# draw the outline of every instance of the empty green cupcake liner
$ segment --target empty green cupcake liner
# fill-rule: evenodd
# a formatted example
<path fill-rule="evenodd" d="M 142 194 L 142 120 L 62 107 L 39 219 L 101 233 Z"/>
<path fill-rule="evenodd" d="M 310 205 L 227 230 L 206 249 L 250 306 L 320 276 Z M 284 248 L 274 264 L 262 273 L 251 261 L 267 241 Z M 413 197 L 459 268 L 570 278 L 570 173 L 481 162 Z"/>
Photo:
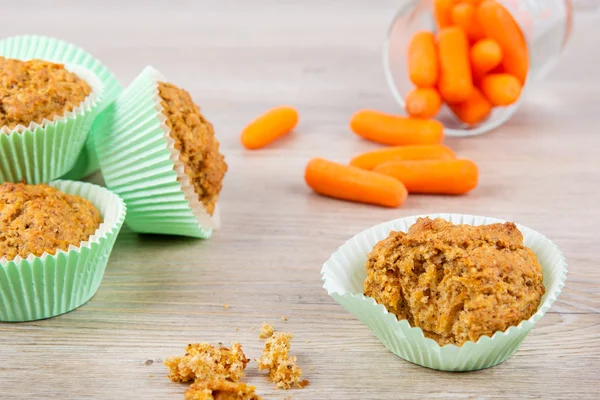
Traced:
<path fill-rule="evenodd" d="M 217 206 L 212 216 L 207 213 L 204 206 L 199 200 L 179 158 L 179 153 L 169 132 L 158 92 L 157 82 L 165 79 L 153 67 L 147 67 L 140 74 L 124 91 L 107 110 L 108 116 L 101 125 L 95 125 L 92 135 L 106 186 L 123 198 L 128 208 L 126 223 L 133 231 L 140 233 L 166 234 L 208 238 L 219 225 L 219 210 Z M 96 134 L 95 129 L 102 129 L 103 135 Z"/>
<path fill-rule="evenodd" d="M 387 238 L 392 230 L 407 232 L 419 217 L 442 218 L 455 224 L 485 225 L 504 221 L 492 218 L 453 214 L 434 214 L 399 219 L 375 226 L 360 233 L 340 247 L 324 265 L 321 272 L 324 286 L 330 296 L 367 326 L 390 351 L 408 361 L 429 368 L 450 371 L 469 371 L 491 367 L 505 361 L 515 352 L 536 323 L 548 310 L 559 295 L 565 283 L 567 272 L 567 266 L 564 257 L 555 244 L 545 237 L 531 229 L 517 225 L 524 237 L 524 245 L 530 247 L 537 256 L 543 271 L 543 281 L 546 291 L 536 313 L 529 319 L 509 328 L 503 332 L 497 332 L 491 337 L 483 336 L 476 342 L 467 342 L 459 347 L 453 344 L 441 346 L 432 339 L 426 338 L 420 328 L 410 326 L 406 320 L 398 320 L 394 314 L 388 312 L 386 308 L 363 294 L 366 276 L 365 263 L 368 255 L 378 241 Z"/>
<path fill-rule="evenodd" d="M 20 125 L 12 129 L 5 126 L 0 129 L 0 151 L 2 155 L 0 162 L 0 182 L 20 182 L 24 180 L 30 184 L 45 182 L 58 178 L 70 170 L 76 161 L 83 146 L 98 110 L 98 104 L 101 99 L 103 87 L 101 82 L 92 72 L 77 66 L 65 64 L 65 68 L 75 73 L 92 87 L 92 93 L 79 105 L 62 116 L 55 116 L 52 121 L 45 119 L 39 124 L 32 122 L 27 127 Z"/>
<path fill-rule="evenodd" d="M 96 75 L 104 87 L 96 118 L 98 120 L 104 117 L 103 110 L 116 99 L 122 88 L 115 76 L 97 59 L 89 53 L 73 44 L 55 38 L 33 35 L 22 35 L 10 37 L 0 40 L 0 56 L 24 60 L 36 58 L 78 66 L 87 69 Z M 86 143 L 73 167 L 62 179 L 78 180 L 90 174 L 100 167 L 93 147 L 93 140 L 89 134 Z"/>
<path fill-rule="evenodd" d="M 96 292 L 100 284 L 115 241 L 125 219 L 126 207 L 124 203 L 118 196 L 106 189 L 89 183 L 56 180 L 48 184 L 64 192 L 88 199 L 100 212 L 103 218 L 103 222 L 89 239 L 78 246 L 70 246 L 68 251 L 58 250 L 54 256 L 46 253 L 39 257 L 31 255 L 25 259 L 18 257 L 10 261 L 5 258 L 0 259 L 0 321 L 5 322 L 30 321 L 53 317 L 70 311 L 86 303 Z"/>

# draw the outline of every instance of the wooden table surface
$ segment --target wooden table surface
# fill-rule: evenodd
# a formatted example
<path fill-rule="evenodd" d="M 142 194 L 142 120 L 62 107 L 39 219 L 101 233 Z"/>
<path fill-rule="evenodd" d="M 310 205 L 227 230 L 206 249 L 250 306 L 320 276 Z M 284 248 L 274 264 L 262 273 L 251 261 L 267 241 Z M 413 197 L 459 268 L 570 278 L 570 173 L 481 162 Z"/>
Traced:
<path fill-rule="evenodd" d="M 0 36 L 39 32 L 77 43 L 102 59 L 126 85 L 145 65 L 152 64 L 173 82 L 189 90 L 215 126 L 230 168 L 222 192 L 222 229 L 209 240 L 137 235 L 124 228 L 118 239 L 99 292 L 89 303 L 69 314 L 43 321 L 0 325 L 0 398 L 182 399 L 185 386 L 169 382 L 162 361 L 168 356 L 182 353 L 188 341 L 241 342 L 249 358 L 258 357 L 262 346 L 256 331 L 264 320 L 295 334 L 293 349 L 311 384 L 308 388 L 286 392 L 276 391 L 251 362 L 247 379 L 265 399 L 310 399 L 561 398 L 600 399 L 600 248 L 598 241 L 600 180 L 600 103 L 599 54 L 592 42 L 600 36 L 600 18 L 578 16 L 572 40 L 560 63 L 545 82 L 534 87 L 522 109 L 508 124 L 492 133 L 475 138 L 446 140 L 460 155 L 475 160 L 481 168 L 481 185 L 466 197 L 411 196 L 401 209 L 384 209 L 321 198 L 304 187 L 303 170 L 307 160 L 317 155 L 344 162 L 357 153 L 378 147 L 351 134 L 347 124 L 353 111 L 364 107 L 399 112 L 384 81 L 380 55 L 387 26 L 401 1 L 290 0 L 133 2 L 47 2 L 39 0 L 3 3 Z M 566 287 L 548 314 L 537 325 L 514 356 L 496 368 L 470 373 L 443 373 L 410 364 L 390 353 L 365 326 L 326 295 L 320 277 L 321 265 L 339 245 L 359 231 L 386 220 L 429 212 L 454 212 L 500 217 L 529 226 L 549 236 L 565 253 L 570 269 Z M 267 149 L 251 153 L 242 149 L 237 138 L 244 124 L 266 109 L 285 102 L 298 107 L 302 119 L 295 132 Z"/>

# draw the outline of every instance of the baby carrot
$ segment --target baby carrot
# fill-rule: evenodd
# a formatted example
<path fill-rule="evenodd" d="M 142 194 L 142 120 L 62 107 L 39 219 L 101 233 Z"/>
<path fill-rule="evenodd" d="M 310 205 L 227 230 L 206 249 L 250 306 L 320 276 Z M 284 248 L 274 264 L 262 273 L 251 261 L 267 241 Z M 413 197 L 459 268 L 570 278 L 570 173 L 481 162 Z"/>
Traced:
<path fill-rule="evenodd" d="M 489 74 L 482 78 L 480 86 L 482 92 L 492 105 L 497 106 L 507 106 L 517 101 L 520 95 L 522 87 L 521 83 L 515 76 L 508 74 Z"/>
<path fill-rule="evenodd" d="M 350 161 L 350 165 L 364 169 L 370 170 L 383 163 L 393 161 L 420 160 L 447 159 L 455 159 L 456 155 L 449 147 L 442 145 L 421 145 L 419 146 L 401 146 L 385 148 L 361 154 L 355 157 Z"/>
<path fill-rule="evenodd" d="M 362 110 L 355 113 L 351 119 L 350 126 L 353 132 L 366 139 L 383 144 L 396 146 L 405 145 L 417 145 L 438 144 L 443 141 L 443 126 L 439 121 L 418 119 L 396 116 L 372 110 Z"/>
<path fill-rule="evenodd" d="M 515 75 L 523 85 L 527 76 L 529 66 L 528 57 L 528 51 L 524 36 L 518 24 L 506 8 L 494 0 L 485 0 L 479 7 L 477 11 L 477 18 L 487 37 L 496 41 L 502 49 L 504 55 L 502 62 L 505 72 Z"/>
<path fill-rule="evenodd" d="M 335 198 L 390 207 L 400 207 L 406 199 L 407 191 L 403 184 L 393 178 L 355 167 L 340 164 L 319 158 L 314 158 L 307 164 L 305 172 L 305 180 L 308 186 L 319 194 Z"/>
<path fill-rule="evenodd" d="M 241 142 L 247 149 L 257 149 L 263 147 L 291 131 L 296 125 L 298 121 L 298 113 L 294 108 L 287 106 L 280 106 L 270 110 L 253 121 L 242 131 L 241 138 Z"/>
<path fill-rule="evenodd" d="M 464 31 L 471 42 L 474 42 L 483 38 L 484 37 L 484 33 L 479 24 L 476 17 L 476 7 L 468 3 L 459 3 L 452 8 L 451 15 L 451 20 L 454 25 L 460 27 Z"/>
<path fill-rule="evenodd" d="M 476 7 L 480 5 L 480 3 L 484 0 L 459 0 L 459 3 L 468 4 L 474 6 L 472 7 Z"/>
<path fill-rule="evenodd" d="M 473 88 L 469 55 L 469 48 L 467 39 L 465 34 L 459 27 L 449 27 L 441 30 L 439 34 L 438 44 L 440 63 L 440 77 L 438 85 L 441 96 L 448 103 L 458 103 L 466 100 L 470 94 Z"/>
<path fill-rule="evenodd" d="M 491 71 L 498 66 L 499 66 L 502 60 L 502 50 L 496 41 L 489 39 L 483 39 L 476 42 L 470 50 L 470 56 L 474 77 L 480 77 Z"/>
<path fill-rule="evenodd" d="M 437 82 L 439 74 L 438 57 L 435 42 L 434 32 L 422 31 L 414 34 L 409 44 L 408 53 L 408 66 L 410 79 L 417 87 L 426 88 L 434 87 Z"/>
<path fill-rule="evenodd" d="M 409 193 L 444 194 L 450 194 L 455 195 L 467 193 L 476 187 L 478 183 L 478 168 L 472 161 L 463 159 L 457 160 L 436 160 L 414 161 L 398 161 L 381 164 L 373 170 L 382 174 L 391 176 L 397 179 L 404 184 Z"/>
<path fill-rule="evenodd" d="M 417 88 L 410 92 L 409 92 L 405 99 L 405 109 L 409 116 L 416 118 L 432 118 L 437 114 L 441 106 L 441 98 L 436 89 L 430 88 Z"/>
<path fill-rule="evenodd" d="M 482 121 L 489 115 L 492 109 L 492 105 L 476 86 L 467 100 L 461 103 L 449 105 L 449 106 L 452 111 L 459 119 L 465 123 L 473 125 Z"/>
<path fill-rule="evenodd" d="M 434 12 L 437 24 L 440 29 L 447 27 L 452 25 L 451 18 L 451 12 L 452 8 L 456 2 L 456 0 L 434 0 Z"/>

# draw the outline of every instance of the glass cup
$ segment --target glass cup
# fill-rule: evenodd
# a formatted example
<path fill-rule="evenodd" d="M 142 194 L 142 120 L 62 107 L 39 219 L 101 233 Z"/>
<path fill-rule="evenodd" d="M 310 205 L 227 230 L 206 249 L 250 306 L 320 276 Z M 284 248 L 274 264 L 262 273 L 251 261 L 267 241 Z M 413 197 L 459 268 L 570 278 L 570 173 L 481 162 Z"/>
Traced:
<path fill-rule="evenodd" d="M 510 119 L 518 109 L 530 86 L 544 77 L 556 64 L 570 36 L 573 18 L 573 5 L 571 0 L 497 0 L 511 13 L 520 26 L 528 46 L 529 56 L 529 71 L 521 96 L 517 102 L 507 107 L 495 107 L 487 119 L 476 125 L 467 125 L 456 118 L 447 106 L 443 106 L 436 118 L 444 124 L 446 136 L 469 136 L 485 133 L 501 125 Z M 404 96 L 415 87 L 409 79 L 406 56 L 409 42 L 415 32 L 425 30 L 434 32 L 437 30 L 433 10 L 433 0 L 406 0 L 392 21 L 384 48 L 384 70 L 388 84 L 396 101 L 404 110 Z"/>

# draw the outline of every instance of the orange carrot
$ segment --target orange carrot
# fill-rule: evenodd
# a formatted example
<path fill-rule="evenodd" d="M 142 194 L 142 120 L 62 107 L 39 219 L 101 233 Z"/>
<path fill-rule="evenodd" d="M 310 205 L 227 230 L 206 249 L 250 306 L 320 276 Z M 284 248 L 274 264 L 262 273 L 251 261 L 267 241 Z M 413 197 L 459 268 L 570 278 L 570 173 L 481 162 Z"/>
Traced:
<path fill-rule="evenodd" d="M 439 121 L 431 120 L 416 119 L 391 115 L 372 110 L 362 110 L 355 113 L 351 119 L 350 126 L 353 132 L 366 139 L 383 144 L 400 146 L 401 145 L 417 145 L 438 144 L 443 141 L 443 126 Z"/>
<path fill-rule="evenodd" d="M 494 0 L 485 0 L 479 7 L 477 11 L 477 18 L 486 36 L 487 37 L 496 41 L 502 49 L 504 55 L 502 62 L 505 72 L 515 75 L 523 85 L 526 79 L 529 67 L 528 57 L 529 57 L 526 41 L 518 24 L 506 8 Z"/>
<path fill-rule="evenodd" d="M 436 89 L 430 88 L 417 88 L 410 92 L 409 92 L 405 99 L 405 109 L 409 116 L 416 118 L 432 118 L 437 114 L 441 106 L 441 98 Z"/>
<path fill-rule="evenodd" d="M 476 7 L 480 5 L 480 3 L 484 0 L 459 0 L 459 3 L 468 4 L 474 6 L 472 7 Z"/>
<path fill-rule="evenodd" d="M 294 108 L 287 106 L 280 106 L 270 110 L 253 121 L 244 129 L 241 135 L 241 142 L 247 149 L 257 149 L 263 147 L 291 131 L 296 125 L 298 121 L 298 113 Z"/>
<path fill-rule="evenodd" d="M 434 33 L 426 31 L 422 31 L 414 34 L 409 44 L 408 53 L 408 62 L 409 76 L 412 82 L 418 87 L 425 88 L 434 87 L 437 82 L 439 74 L 439 65 Z"/>
<path fill-rule="evenodd" d="M 400 207 L 407 198 L 407 191 L 403 184 L 393 178 L 355 167 L 340 164 L 319 158 L 314 158 L 307 164 L 305 172 L 305 181 L 316 193 L 335 198 L 390 207 Z"/>
<path fill-rule="evenodd" d="M 474 42 L 483 38 L 484 37 L 484 33 L 479 24 L 476 17 L 476 7 L 468 3 L 459 3 L 452 8 L 451 15 L 451 20 L 454 25 L 460 27 L 464 31 L 471 42 Z"/>
<path fill-rule="evenodd" d="M 489 115 L 492 109 L 492 105 L 476 86 L 467 100 L 461 103 L 450 105 L 449 106 L 452 111 L 459 119 L 465 123 L 473 125 L 482 121 Z"/>
<path fill-rule="evenodd" d="M 473 88 L 469 55 L 469 48 L 467 39 L 465 34 L 459 27 L 449 27 L 441 30 L 439 34 L 438 44 L 440 63 L 440 77 L 438 85 L 441 96 L 448 103 L 458 103 L 466 100 L 469 96 Z"/>
<path fill-rule="evenodd" d="M 355 157 L 350 161 L 350 165 L 364 169 L 371 170 L 380 164 L 392 161 L 421 160 L 446 159 L 455 159 L 456 155 L 449 147 L 442 145 L 422 145 L 418 146 L 405 146 L 391 147 L 372 151 L 361 154 Z"/>
<path fill-rule="evenodd" d="M 436 160 L 414 161 L 398 161 L 381 164 L 373 170 L 382 174 L 388 175 L 397 179 L 404 184 L 410 193 L 445 194 L 453 194 L 455 195 L 467 193 L 476 187 L 478 183 L 478 167 L 470 160 L 458 159 L 460 160 Z"/>
<path fill-rule="evenodd" d="M 520 95 L 522 87 L 521 83 L 515 76 L 508 74 L 489 74 L 482 78 L 480 86 L 482 92 L 492 105 L 497 106 L 507 106 L 517 101 Z"/>
<path fill-rule="evenodd" d="M 437 24 L 440 29 L 447 27 L 452 25 L 451 18 L 451 12 L 452 8 L 456 2 L 456 0 L 434 0 L 434 12 Z"/>
<path fill-rule="evenodd" d="M 491 71 L 501 64 L 502 58 L 502 50 L 498 43 L 491 39 L 483 39 L 476 42 L 470 50 L 470 58 L 474 76 L 478 78 Z"/>

